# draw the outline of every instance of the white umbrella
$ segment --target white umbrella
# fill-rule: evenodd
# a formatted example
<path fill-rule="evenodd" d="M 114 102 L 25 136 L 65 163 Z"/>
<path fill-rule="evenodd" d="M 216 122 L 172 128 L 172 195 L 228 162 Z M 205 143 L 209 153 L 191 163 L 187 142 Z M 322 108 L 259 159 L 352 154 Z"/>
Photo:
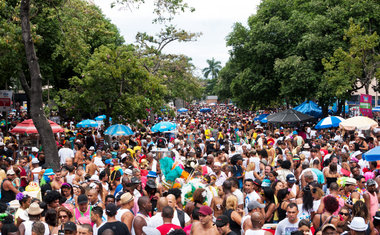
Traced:
<path fill-rule="evenodd" d="M 378 127 L 378 123 L 374 120 L 370 118 L 363 116 L 357 116 L 345 120 L 341 122 L 340 121 L 339 127 L 346 130 L 353 130 L 357 129 L 360 130 L 369 130 L 369 129 Z"/>

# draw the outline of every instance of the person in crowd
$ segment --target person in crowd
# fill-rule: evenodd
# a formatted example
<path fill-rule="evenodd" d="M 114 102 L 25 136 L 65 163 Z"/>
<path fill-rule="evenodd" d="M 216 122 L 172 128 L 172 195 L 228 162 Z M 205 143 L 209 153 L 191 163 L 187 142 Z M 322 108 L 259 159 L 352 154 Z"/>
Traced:
<path fill-rule="evenodd" d="M 182 229 L 181 227 L 176 225 L 172 223 L 172 221 L 174 214 L 174 210 L 173 208 L 169 206 L 165 206 L 162 210 L 162 215 L 161 213 L 163 220 L 163 224 L 157 227 L 157 230 L 159 230 L 161 234 L 161 235 L 165 235 L 169 233 L 170 231 L 178 229 Z"/>
<path fill-rule="evenodd" d="M 299 220 L 297 216 L 298 214 L 298 209 L 297 204 L 293 203 L 289 203 L 287 206 L 286 210 L 287 218 L 286 218 L 278 223 L 280 224 L 277 225 L 275 235 L 278 235 L 290 233 L 290 232 L 298 230 L 298 226 Z"/>
<path fill-rule="evenodd" d="M 207 206 L 201 206 L 199 210 L 199 222 L 196 222 L 192 225 L 190 233 L 191 235 L 200 234 L 219 235 L 219 232 L 217 228 L 214 224 L 212 218 L 212 216 L 213 212 L 211 208 Z"/>
<path fill-rule="evenodd" d="M 366 205 L 369 210 L 371 219 L 373 217 L 374 217 L 379 208 L 378 193 L 377 195 L 376 182 L 372 179 L 368 179 L 366 183 L 367 189 L 363 196 Z"/>
<path fill-rule="evenodd" d="M 26 211 L 28 215 L 28 219 L 21 223 L 18 229 L 19 229 L 19 233 L 20 235 L 24 235 L 31 234 L 32 232 L 32 226 L 34 222 L 39 222 L 41 218 L 41 215 L 43 211 L 37 202 L 35 202 L 30 204 L 30 206 Z M 45 231 L 44 235 L 49 235 L 50 233 L 49 227 L 47 223 L 43 222 L 41 223 L 43 223 L 45 227 Z"/>
<path fill-rule="evenodd" d="M 251 215 L 250 219 L 252 226 L 250 229 L 246 230 L 245 235 L 257 235 L 270 235 L 273 234 L 268 231 L 263 230 L 262 228 L 264 224 L 263 214 L 262 214 L 259 212 L 255 212 Z"/>
<path fill-rule="evenodd" d="M 227 196 L 226 205 L 226 210 L 224 214 L 229 220 L 229 227 L 233 232 L 237 234 L 241 234 L 241 222 L 242 218 L 240 213 L 242 212 L 240 208 L 240 212 L 239 214 L 238 206 L 238 202 L 236 196 L 232 195 L 228 197 Z"/>
<path fill-rule="evenodd" d="M 98 227 L 98 235 L 102 235 L 105 230 L 110 229 L 112 230 L 114 235 L 129 235 L 131 234 L 127 226 L 123 223 L 119 221 L 117 221 L 115 217 L 117 213 L 117 208 L 115 204 L 111 203 L 107 205 L 105 209 L 107 217 L 107 222 L 102 225 L 103 226 Z"/>

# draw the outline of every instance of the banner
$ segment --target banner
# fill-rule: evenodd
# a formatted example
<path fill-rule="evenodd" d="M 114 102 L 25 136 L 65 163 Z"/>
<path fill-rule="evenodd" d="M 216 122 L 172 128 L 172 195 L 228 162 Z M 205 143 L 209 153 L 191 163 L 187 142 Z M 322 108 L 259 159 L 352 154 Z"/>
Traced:
<path fill-rule="evenodd" d="M 359 108 L 360 106 L 360 111 L 361 115 L 366 116 L 370 118 L 372 118 L 372 97 L 371 95 L 361 94 L 360 99 L 360 103 Z"/>
<path fill-rule="evenodd" d="M 0 112 L 9 112 L 11 111 L 12 99 L 12 91 L 6 90 L 0 90 Z"/>

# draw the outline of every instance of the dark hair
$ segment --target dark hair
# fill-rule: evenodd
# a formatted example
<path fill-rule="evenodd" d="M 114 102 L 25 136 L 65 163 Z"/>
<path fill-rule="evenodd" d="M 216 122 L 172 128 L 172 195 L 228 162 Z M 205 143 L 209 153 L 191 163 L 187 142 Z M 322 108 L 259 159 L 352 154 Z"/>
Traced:
<path fill-rule="evenodd" d="M 237 178 L 235 177 L 230 177 L 229 180 L 231 184 L 232 187 L 238 188 L 239 186 L 239 182 Z"/>
<path fill-rule="evenodd" d="M 199 207 L 195 207 L 192 212 L 192 216 L 193 220 L 199 220 L 199 210 L 200 208 Z"/>
<path fill-rule="evenodd" d="M 49 204 L 53 202 L 58 199 L 58 201 L 61 197 L 61 195 L 58 191 L 52 190 L 50 192 L 49 190 L 43 198 L 43 201 L 47 203 L 45 204 Z"/>
<path fill-rule="evenodd" d="M 195 190 L 193 194 L 193 200 L 196 204 L 197 203 L 203 204 L 206 198 L 204 196 L 203 198 L 203 193 L 205 190 L 206 189 L 199 188 Z"/>
<path fill-rule="evenodd" d="M 274 195 L 274 191 L 273 189 L 269 187 L 265 187 L 264 189 L 263 187 L 264 194 L 266 201 L 268 204 L 268 205 L 275 202 Z"/>
<path fill-rule="evenodd" d="M 282 203 L 286 196 L 290 193 L 287 188 L 285 189 L 280 189 L 277 193 L 278 202 L 281 203 Z"/>
<path fill-rule="evenodd" d="M 45 218 L 45 222 L 49 225 L 54 227 L 57 226 L 57 211 L 54 209 L 49 209 L 46 211 Z"/>
<path fill-rule="evenodd" d="M 363 201 L 358 201 L 354 203 L 352 210 L 352 217 L 363 217 L 366 222 L 369 214 L 369 211 L 366 205 Z"/>
<path fill-rule="evenodd" d="M 251 182 L 253 185 L 254 181 L 252 179 L 248 178 L 249 179 L 245 179 L 244 182 L 244 183 L 249 182 Z"/>
<path fill-rule="evenodd" d="M 184 230 L 180 229 L 177 229 L 173 230 L 166 235 L 186 235 L 186 232 Z"/>
<path fill-rule="evenodd" d="M 334 197 L 329 195 L 325 197 L 324 197 L 323 201 L 325 206 L 326 211 L 327 211 L 332 214 L 333 213 L 339 208 L 339 204 L 338 200 Z"/>
<path fill-rule="evenodd" d="M 105 176 L 106 178 L 106 173 L 104 169 L 101 173 L 100 171 L 99 178 L 101 181 Z"/>
<path fill-rule="evenodd" d="M 165 206 L 162 210 L 162 217 L 165 218 L 173 218 L 174 212 L 173 208 L 169 206 Z"/>
<path fill-rule="evenodd" d="M 339 189 L 339 185 L 335 182 L 332 182 L 330 185 L 330 189 L 329 187 L 330 191 L 332 190 L 337 191 Z"/>
<path fill-rule="evenodd" d="M 286 160 L 281 163 L 281 167 L 284 169 L 288 169 L 289 170 L 291 166 L 291 162 L 288 160 Z"/>
<path fill-rule="evenodd" d="M 52 188 L 50 184 L 45 184 L 41 186 L 41 195 L 44 196 L 45 195 L 47 191 L 52 190 Z"/>
<path fill-rule="evenodd" d="M 223 191 L 227 191 L 225 190 L 230 191 L 231 191 L 232 185 L 231 181 L 227 179 L 227 180 L 224 181 L 222 187 L 223 187 Z"/>
<path fill-rule="evenodd" d="M 20 205 L 21 205 L 27 202 L 30 197 L 29 195 L 23 194 L 23 198 L 19 201 Z"/>
<path fill-rule="evenodd" d="M 337 164 L 335 163 L 331 163 L 329 167 L 330 172 L 335 173 L 337 172 Z"/>
<path fill-rule="evenodd" d="M 172 188 L 168 190 L 168 194 L 173 194 L 175 197 L 177 199 L 181 197 L 181 190 L 177 188 Z"/>
<path fill-rule="evenodd" d="M 292 202 L 288 204 L 287 207 L 288 208 L 295 208 L 293 207 L 297 208 L 298 211 L 298 207 L 296 203 Z"/>
<path fill-rule="evenodd" d="M 302 209 L 305 211 L 310 212 L 313 208 L 313 199 L 312 194 L 310 188 L 310 186 L 305 186 L 303 189 L 303 204 Z"/>
<path fill-rule="evenodd" d="M 7 235 L 9 233 L 13 233 L 18 231 L 18 229 L 14 223 L 13 217 L 12 215 L 8 215 L 8 216 L 4 218 L 2 222 L 3 224 L 2 228 L 1 229 L 1 234 L 3 235 Z"/>
<path fill-rule="evenodd" d="M 309 229 L 311 226 L 310 221 L 307 219 L 302 219 L 301 221 L 300 219 L 298 226 L 299 228 L 303 226 L 307 226 Z"/>
<path fill-rule="evenodd" d="M 112 198 L 115 202 L 115 196 L 111 194 L 110 194 L 105 197 L 105 201 L 106 201 L 110 198 Z"/>
<path fill-rule="evenodd" d="M 8 207 L 4 202 L 0 202 L 0 213 L 4 213 L 7 209 Z"/>
<path fill-rule="evenodd" d="M 101 218 L 103 215 L 103 210 L 100 206 L 96 206 L 94 207 L 93 207 L 91 211 L 93 212 L 91 213 L 94 213 L 100 216 Z"/>

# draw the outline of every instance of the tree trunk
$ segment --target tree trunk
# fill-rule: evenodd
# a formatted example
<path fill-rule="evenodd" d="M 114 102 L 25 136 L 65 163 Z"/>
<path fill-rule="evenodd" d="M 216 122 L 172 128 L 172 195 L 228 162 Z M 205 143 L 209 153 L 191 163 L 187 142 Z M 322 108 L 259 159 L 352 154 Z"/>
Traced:
<path fill-rule="evenodd" d="M 337 107 L 337 111 L 335 115 L 339 116 L 341 114 L 342 110 L 342 102 L 344 105 L 344 101 L 340 99 L 338 101 Z"/>
<path fill-rule="evenodd" d="M 43 109 L 42 90 L 42 78 L 39 65 L 31 35 L 29 14 L 30 6 L 30 0 L 22 0 L 20 10 L 22 32 L 22 36 L 25 48 L 26 57 L 29 69 L 31 80 L 31 86 L 29 87 L 26 80 L 22 81 L 28 90 L 30 101 L 30 111 L 33 122 L 40 136 L 46 158 L 46 165 L 54 170 L 59 170 L 59 162 L 58 152 L 51 126 L 50 125 L 46 117 Z"/>

